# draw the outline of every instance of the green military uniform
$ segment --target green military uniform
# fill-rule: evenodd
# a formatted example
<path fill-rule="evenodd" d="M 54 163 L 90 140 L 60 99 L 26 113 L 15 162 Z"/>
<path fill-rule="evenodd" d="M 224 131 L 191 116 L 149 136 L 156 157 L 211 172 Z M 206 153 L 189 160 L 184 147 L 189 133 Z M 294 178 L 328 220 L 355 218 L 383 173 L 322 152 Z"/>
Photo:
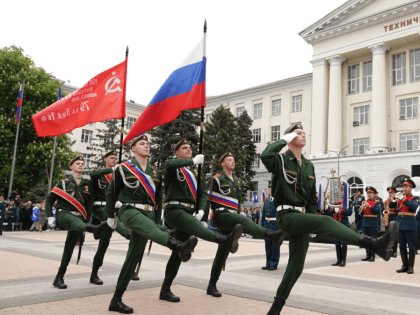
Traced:
<path fill-rule="evenodd" d="M 394 226 L 392 234 L 387 235 L 380 239 L 365 238 L 346 226 L 336 221 L 332 217 L 316 215 L 317 205 L 315 172 L 313 164 L 302 156 L 301 164 L 290 150 L 282 154 L 278 153 L 288 144 L 284 139 L 268 145 L 260 157 L 267 170 L 272 173 L 272 190 L 274 198 L 274 203 L 277 209 L 277 223 L 280 229 L 289 236 L 289 261 L 271 310 L 268 314 L 279 314 L 294 285 L 302 272 L 309 244 L 309 234 L 320 234 L 330 236 L 345 243 L 371 249 L 386 260 L 390 259 L 389 247 L 393 245 L 387 242 L 392 239 L 392 244 L 396 237 L 395 233 L 398 229 L 398 225 Z M 284 134 L 290 133 L 295 129 L 303 129 L 299 124 L 288 128 Z"/>
<path fill-rule="evenodd" d="M 102 221 L 107 221 L 108 216 L 105 210 L 106 198 L 106 194 L 107 190 L 113 170 L 112 168 L 107 168 L 89 172 L 91 179 L 94 191 L 94 196 L 93 215 Z M 113 230 L 109 226 L 101 237 L 96 254 L 93 261 L 93 269 L 98 270 L 102 266 L 104 257 L 112 236 Z M 120 220 L 117 216 L 117 226 L 115 230 L 121 235 L 128 239 L 129 231 L 125 226 L 121 224 Z"/>

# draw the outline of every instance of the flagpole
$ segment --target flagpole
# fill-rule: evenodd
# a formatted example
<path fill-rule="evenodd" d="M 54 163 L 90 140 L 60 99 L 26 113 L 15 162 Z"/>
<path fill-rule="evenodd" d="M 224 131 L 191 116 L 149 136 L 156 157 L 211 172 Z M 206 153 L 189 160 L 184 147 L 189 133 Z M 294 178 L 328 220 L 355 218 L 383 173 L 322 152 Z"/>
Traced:
<path fill-rule="evenodd" d="M 51 165 L 50 171 L 48 193 L 50 193 L 51 192 L 53 176 L 54 165 L 55 157 L 56 146 L 57 140 L 57 136 L 54 137 L 53 151 Z M 61 98 L 61 86 L 60 86 L 58 94 L 58 100 L 62 99 Z"/>
<path fill-rule="evenodd" d="M 14 170 L 15 166 L 16 156 L 17 147 L 19 131 L 21 115 L 22 113 L 22 107 L 20 113 L 20 114 L 17 126 L 16 134 L 15 139 L 14 153 L 13 156 L 11 174 L 9 183 L 9 189 L 7 198 L 8 197 L 12 194 L 11 193 L 13 185 Z M 24 90 L 25 80 L 23 80 L 22 87 L 22 93 L 21 108 L 23 103 L 23 98 Z"/>
<path fill-rule="evenodd" d="M 203 92 L 201 110 L 201 116 L 200 131 L 199 150 L 199 154 L 202 154 L 203 139 L 204 125 L 204 108 L 206 105 L 206 83 L 204 80 L 203 88 Z M 206 38 L 207 26 L 206 19 L 204 23 L 203 46 L 203 58 L 207 57 L 206 56 Z M 200 186 L 201 180 L 200 181 L 201 171 L 202 166 L 200 163 L 198 166 L 198 171 L 199 177 L 197 183 L 197 194 L 200 190 Z M 199 209 L 199 198 L 197 198 L 196 203 L 196 207 L 195 212 L 198 213 Z"/>
<path fill-rule="evenodd" d="M 127 74 L 128 57 L 129 49 L 127 45 L 126 52 L 126 59 L 125 76 L 123 96 L 123 100 L 122 98 L 124 108 L 125 108 L 126 96 L 126 92 Z M 124 116 L 121 121 L 121 133 L 120 138 L 119 157 L 119 164 L 123 163 L 122 162 L 122 145 L 124 134 Z"/>

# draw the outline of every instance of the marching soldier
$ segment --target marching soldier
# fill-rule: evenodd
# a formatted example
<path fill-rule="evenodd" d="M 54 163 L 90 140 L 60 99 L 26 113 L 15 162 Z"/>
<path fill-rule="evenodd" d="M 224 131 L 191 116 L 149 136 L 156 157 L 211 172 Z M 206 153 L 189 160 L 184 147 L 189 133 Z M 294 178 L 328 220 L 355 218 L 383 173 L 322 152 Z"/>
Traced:
<path fill-rule="evenodd" d="M 103 158 L 106 164 L 104 169 L 97 170 L 89 172 L 94 190 L 94 194 L 93 215 L 103 222 L 107 221 L 108 216 L 105 210 L 107 189 L 111 180 L 113 171 L 115 170 L 116 158 L 114 150 L 106 153 Z M 111 236 L 112 238 L 113 228 L 107 227 L 100 240 L 96 254 L 94 258 L 90 282 L 97 285 L 102 285 L 103 281 L 98 276 L 98 269 L 102 266 L 105 254 L 110 242 Z M 128 229 L 123 226 L 117 216 L 117 226 L 115 230 L 124 237 L 129 240 L 130 236 Z"/>
<path fill-rule="evenodd" d="M 361 213 L 363 220 L 362 224 L 363 230 L 363 234 L 373 238 L 377 237 L 379 225 L 377 215 L 380 214 L 382 209 L 379 201 L 375 199 L 375 195 L 378 191 L 373 187 L 369 185 L 366 189 L 368 200 L 363 203 L 359 210 Z M 364 261 L 375 262 L 375 253 L 367 249 L 366 252 L 366 257 L 360 260 Z"/>
<path fill-rule="evenodd" d="M 187 239 L 190 235 L 194 235 L 208 241 L 214 242 L 227 248 L 229 252 L 235 253 L 239 246 L 238 241 L 242 232 L 242 224 L 235 225 L 228 221 L 222 228 L 228 230 L 233 231 L 229 234 L 220 234 L 205 227 L 200 223 L 207 205 L 207 195 L 204 174 L 199 174 L 194 165 L 204 164 L 204 155 L 200 154 L 192 158 L 192 150 L 189 142 L 184 139 L 175 145 L 175 153 L 177 158 L 166 162 L 165 187 L 167 199 L 165 210 L 165 221 L 170 227 L 175 229 L 175 238 L 182 241 Z M 165 277 L 161 289 L 159 299 L 171 302 L 179 302 L 180 298 L 171 292 L 170 287 L 178 271 L 181 262 L 178 256 L 173 251 L 166 268 Z M 194 213 L 195 204 L 198 198 L 199 202 L 198 213 Z M 230 214 L 230 211 L 220 211 L 219 216 L 224 217 L 226 212 Z M 200 180 L 200 191 L 197 191 L 197 181 Z M 231 191 L 238 191 L 238 182 L 235 187 Z M 222 260 L 215 259 L 215 264 Z M 219 222 L 214 218 L 214 223 Z M 229 206 L 229 210 L 234 208 Z M 237 210 L 238 204 L 235 209 Z"/>
<path fill-rule="evenodd" d="M 402 263 L 402 267 L 395 272 L 399 273 L 407 272 L 407 273 L 412 275 L 415 259 L 415 247 L 417 230 L 416 215 L 416 211 L 420 204 L 419 197 L 414 197 L 411 193 L 412 189 L 416 187 L 415 183 L 409 178 L 405 178 L 402 185 L 403 189 L 403 193 L 398 195 L 398 200 L 394 197 L 393 201 L 388 205 L 392 208 L 398 208 L 398 214 L 397 221 L 400 227 L 399 238 L 398 237 Z M 407 256 L 407 243 L 409 248 L 409 252 Z"/>
<path fill-rule="evenodd" d="M 235 160 L 231 152 L 223 154 L 220 158 L 219 162 L 223 169 L 221 173 L 214 176 L 212 193 L 211 198 L 211 202 L 213 210 L 213 222 L 216 227 L 222 231 L 222 234 L 227 235 L 239 224 L 243 226 L 243 232 L 254 237 L 263 238 L 274 243 L 277 248 L 281 245 L 282 239 L 282 234 L 280 230 L 274 231 L 261 226 L 237 213 L 240 208 L 242 195 L 241 190 L 241 184 L 240 179 L 236 177 L 232 174 L 235 167 Z M 207 290 L 207 294 L 220 298 L 222 294 L 217 290 L 216 284 L 230 252 L 226 246 L 219 245 L 217 253 L 211 271 L 211 276 Z M 273 264 L 272 270 L 277 269 L 277 264 Z"/>
<path fill-rule="evenodd" d="M 277 223 L 282 232 L 289 236 L 289 262 L 271 308 L 267 315 L 279 315 L 290 292 L 302 272 L 309 243 L 309 234 L 321 234 L 331 236 L 342 242 L 371 250 L 375 252 L 385 260 L 389 260 L 392 252 L 391 247 L 398 234 L 398 223 L 393 222 L 385 235 L 378 238 L 371 238 L 350 229 L 328 216 L 316 215 L 317 206 L 316 201 L 316 181 L 313 164 L 302 155 L 302 150 L 306 143 L 306 137 L 301 124 L 296 124 L 286 129 L 285 134 L 280 141 L 274 142 L 267 146 L 260 157 L 267 170 L 273 174 L 272 188 L 277 214 Z M 288 143 L 289 149 L 284 153 L 278 154 Z"/>
<path fill-rule="evenodd" d="M 397 191 L 395 187 L 391 186 L 390 185 L 387 189 L 388 195 L 389 193 L 388 198 L 384 203 L 384 212 L 383 210 L 385 225 L 385 229 L 387 232 L 390 223 L 394 221 L 396 221 L 398 214 L 398 208 L 391 208 L 389 205 L 392 200 L 393 200 L 395 195 Z M 397 259 L 398 240 L 396 240 L 393 245 L 393 253 L 392 257 Z"/>
<path fill-rule="evenodd" d="M 365 200 L 365 197 L 361 195 L 362 191 L 362 189 L 357 189 L 356 191 L 356 195 L 353 202 L 355 214 L 356 230 L 361 231 L 362 231 L 362 222 L 363 218 L 362 217 L 359 213 L 359 210 L 361 206 Z"/>
<path fill-rule="evenodd" d="M 6 213 L 6 207 L 7 205 L 5 200 L 5 196 L 4 194 L 0 194 L 0 235 L 2 235 L 3 225 L 4 218 Z"/>
<path fill-rule="evenodd" d="M 269 186 L 269 197 L 264 202 L 263 210 L 262 215 L 262 223 L 261 221 L 263 227 L 272 231 L 277 231 L 278 229 L 276 218 L 276 209 L 274 205 L 274 199 L 272 196 L 272 185 L 270 181 Z M 266 263 L 266 265 L 261 269 L 266 270 L 276 270 L 279 262 L 280 254 L 280 248 L 272 241 L 268 239 L 265 239 Z"/>
<path fill-rule="evenodd" d="M 137 264 L 144 251 L 148 239 L 161 245 L 172 249 L 174 254 L 178 256 L 179 260 L 185 262 L 189 260 L 198 240 L 193 236 L 185 239 L 186 243 L 179 241 L 170 236 L 166 228 L 159 225 L 162 207 L 162 181 L 161 172 L 157 170 L 147 161 L 150 151 L 147 135 L 141 135 L 131 140 L 131 148 L 136 158 L 119 165 L 115 171 L 114 178 L 108 186 L 106 204 L 106 210 L 108 214 L 108 225 L 114 230 L 118 225 L 118 220 L 115 216 L 117 210 L 115 206 L 117 200 L 122 203 L 119 213 L 119 217 L 126 227 L 132 231 L 128 252 L 119 276 L 115 292 L 109 306 L 109 311 L 113 311 L 126 314 L 133 313 L 133 309 L 122 302 L 122 297 L 131 279 Z"/>
<path fill-rule="evenodd" d="M 106 223 L 96 226 L 94 226 L 88 223 L 92 212 L 93 200 L 93 190 L 91 182 L 82 178 L 82 174 L 84 167 L 83 157 L 79 156 L 71 160 L 69 167 L 72 171 L 72 175 L 67 178 L 60 181 L 51 191 L 47 198 L 45 209 L 48 219 L 48 224 L 52 229 L 55 225 L 55 219 L 52 212 L 52 206 L 58 199 L 57 206 L 57 211 L 56 215 L 58 223 L 68 231 L 67 237 L 61 262 L 57 275 L 53 283 L 53 285 L 59 289 L 66 289 L 67 287 L 63 279 L 68 265 L 71 259 L 75 247 L 81 233 L 86 231 L 94 234 L 94 239 L 100 239 L 102 232 L 107 228 Z"/>

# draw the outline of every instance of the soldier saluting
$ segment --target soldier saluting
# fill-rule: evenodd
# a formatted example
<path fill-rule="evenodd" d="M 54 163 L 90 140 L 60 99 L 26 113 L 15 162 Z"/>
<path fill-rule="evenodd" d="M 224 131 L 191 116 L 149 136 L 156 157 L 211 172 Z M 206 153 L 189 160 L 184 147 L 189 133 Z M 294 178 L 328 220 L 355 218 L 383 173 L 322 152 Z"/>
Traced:
<path fill-rule="evenodd" d="M 103 222 L 107 220 L 108 216 L 105 210 L 107 189 L 111 180 L 113 171 L 115 170 L 116 158 L 116 154 L 113 150 L 105 154 L 103 158 L 105 162 L 105 168 L 97 170 L 91 171 L 89 173 L 92 183 L 94 192 L 93 215 Z M 113 229 L 108 226 L 102 235 L 93 262 L 91 277 L 89 282 L 98 285 L 102 285 L 103 281 L 98 276 L 98 270 L 103 264 L 104 257 L 110 242 L 111 236 L 112 238 Z M 130 238 L 129 230 L 122 224 L 117 216 L 117 226 L 115 230 L 124 237 L 129 240 Z"/>
<path fill-rule="evenodd" d="M 341 242 L 366 248 L 375 252 L 385 260 L 389 260 L 392 252 L 391 247 L 398 234 L 398 223 L 393 222 L 385 235 L 378 238 L 372 238 L 356 232 L 328 216 L 316 215 L 317 205 L 314 165 L 302 156 L 302 150 L 306 143 L 306 137 L 301 124 L 296 124 L 286 129 L 285 134 L 281 140 L 268 145 L 261 155 L 261 160 L 269 172 L 273 173 L 272 189 L 277 213 L 277 224 L 282 231 L 289 236 L 289 262 L 273 303 L 268 315 L 279 315 L 290 292 L 303 270 L 304 263 L 309 243 L 309 234 L 321 234 L 331 236 Z M 284 153 L 279 153 L 288 143 L 289 149 Z"/>
<path fill-rule="evenodd" d="M 213 186 L 211 200 L 213 211 L 213 222 L 216 227 L 222 231 L 222 234 L 227 235 L 234 229 L 237 224 L 243 225 L 243 232 L 259 238 L 265 238 L 273 242 L 277 248 L 280 246 L 282 241 L 282 234 L 280 230 L 274 231 L 267 229 L 244 217 L 237 213 L 240 208 L 242 195 L 241 190 L 241 184 L 240 179 L 236 177 L 232 174 L 235 167 L 235 160 L 231 152 L 223 154 L 218 161 L 224 170 L 220 174 L 216 174 L 213 178 Z M 229 253 L 229 251 L 226 247 L 219 245 L 217 253 L 211 271 L 211 276 L 207 290 L 207 294 L 211 295 L 215 297 L 220 297 L 221 293 L 217 289 L 216 284 L 218 280 Z"/>
<path fill-rule="evenodd" d="M 71 160 L 69 167 L 72 171 L 72 175 L 67 178 L 60 181 L 51 191 L 47 198 L 45 209 L 48 219 L 48 224 L 52 229 L 55 225 L 55 219 L 52 212 L 52 206 L 57 200 L 57 210 L 56 215 L 59 225 L 69 231 L 67 237 L 60 266 L 56 278 L 52 284 L 59 289 L 66 289 L 67 287 L 63 279 L 68 265 L 71 259 L 73 251 L 81 233 L 86 231 L 94 234 L 94 239 L 99 239 L 102 233 L 107 227 L 106 223 L 96 226 L 89 224 L 88 221 L 92 213 L 93 201 L 93 188 L 90 180 L 82 179 L 82 174 L 84 167 L 83 157 L 79 156 Z"/>

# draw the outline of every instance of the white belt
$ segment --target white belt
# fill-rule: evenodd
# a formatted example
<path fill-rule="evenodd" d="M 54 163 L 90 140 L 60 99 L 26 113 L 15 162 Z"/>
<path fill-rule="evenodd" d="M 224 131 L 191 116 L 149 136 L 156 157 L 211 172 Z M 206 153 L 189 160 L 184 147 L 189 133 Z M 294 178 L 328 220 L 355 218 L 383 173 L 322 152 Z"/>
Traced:
<path fill-rule="evenodd" d="M 174 205 L 177 204 L 175 205 L 180 205 L 190 208 L 195 208 L 195 204 L 187 203 L 180 202 L 176 201 L 169 201 L 164 205 L 169 205 L 167 204 L 172 205 L 170 204 Z"/>
<path fill-rule="evenodd" d="M 276 221 L 276 217 L 266 217 L 266 219 L 268 222 L 272 221 Z"/>
<path fill-rule="evenodd" d="M 305 211 L 305 207 L 300 207 L 289 205 L 280 205 L 282 206 L 278 206 L 276 209 L 277 212 L 284 210 L 290 209 L 294 209 L 300 211 L 304 213 Z"/>
<path fill-rule="evenodd" d="M 82 214 L 80 212 L 76 211 L 70 211 L 70 213 L 76 216 L 82 216 Z M 58 209 L 57 211 L 59 212 L 63 210 L 64 209 Z"/>
<path fill-rule="evenodd" d="M 237 213 L 237 211 L 235 210 L 231 210 L 227 208 L 221 207 L 219 208 L 213 209 L 216 211 L 222 211 L 227 210 L 232 213 Z"/>
<path fill-rule="evenodd" d="M 96 201 L 95 200 L 94 205 L 98 205 L 105 206 L 106 205 L 106 201 Z"/>
<path fill-rule="evenodd" d="M 141 204 L 129 203 L 124 203 L 124 205 L 129 205 L 134 207 L 138 209 L 140 209 L 146 211 L 154 211 L 154 206 Z"/>

